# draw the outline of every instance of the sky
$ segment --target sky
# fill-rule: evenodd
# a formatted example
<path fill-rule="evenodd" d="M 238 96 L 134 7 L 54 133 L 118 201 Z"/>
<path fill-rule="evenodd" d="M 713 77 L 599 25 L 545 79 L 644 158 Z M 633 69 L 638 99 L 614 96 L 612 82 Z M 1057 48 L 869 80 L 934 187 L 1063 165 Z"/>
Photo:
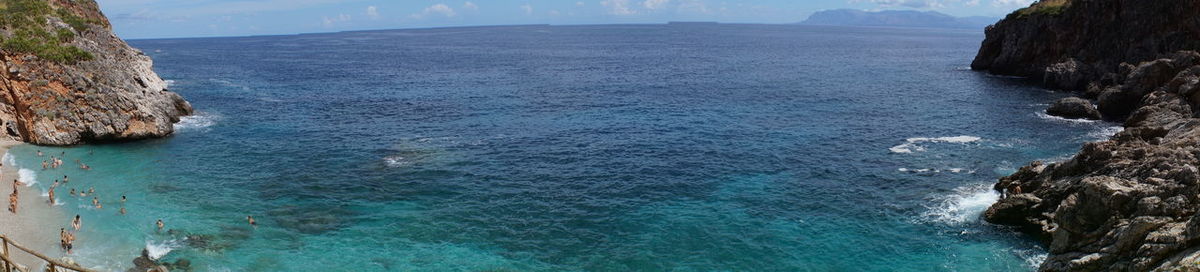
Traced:
<path fill-rule="evenodd" d="M 831 9 L 890 10 L 911 10 L 936 11 L 956 16 L 980 16 L 1001 17 L 1015 9 L 1029 5 L 1034 0 L 469 0 L 145 0 L 97 0 L 121 37 L 129 39 L 290 34 L 358 30 L 528 24 L 609 24 L 664 23 L 672 21 L 711 21 L 727 23 L 792 23 L 802 21 L 814 12 Z"/>

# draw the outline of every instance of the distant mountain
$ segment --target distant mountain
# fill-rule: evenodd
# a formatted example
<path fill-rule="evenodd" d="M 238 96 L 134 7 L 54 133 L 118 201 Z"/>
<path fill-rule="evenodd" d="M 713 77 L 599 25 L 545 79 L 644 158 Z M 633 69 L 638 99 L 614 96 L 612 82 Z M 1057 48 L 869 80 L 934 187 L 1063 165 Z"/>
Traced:
<path fill-rule="evenodd" d="M 862 26 L 914 27 L 941 28 L 983 28 L 997 21 L 1001 18 L 983 17 L 956 17 L 933 11 L 911 11 L 893 10 L 873 12 L 849 9 L 839 9 L 822 11 L 813 14 L 806 20 L 800 23 L 808 25 L 829 25 Z"/>

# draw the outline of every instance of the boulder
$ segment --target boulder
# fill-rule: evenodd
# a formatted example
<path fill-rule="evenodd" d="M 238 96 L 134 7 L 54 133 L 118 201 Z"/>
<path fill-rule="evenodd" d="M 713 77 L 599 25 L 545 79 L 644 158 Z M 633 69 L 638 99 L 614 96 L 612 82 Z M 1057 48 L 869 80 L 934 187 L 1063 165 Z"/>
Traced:
<path fill-rule="evenodd" d="M 1043 77 L 1043 84 L 1050 88 L 1060 89 L 1074 91 L 1084 90 L 1092 77 L 1092 70 L 1089 65 L 1075 59 L 1070 59 L 1063 62 L 1054 64 L 1046 68 Z"/>
<path fill-rule="evenodd" d="M 1076 97 L 1069 97 L 1055 101 L 1045 112 L 1050 115 L 1071 119 L 1082 119 L 1097 120 L 1101 118 L 1101 113 L 1090 101 Z"/>

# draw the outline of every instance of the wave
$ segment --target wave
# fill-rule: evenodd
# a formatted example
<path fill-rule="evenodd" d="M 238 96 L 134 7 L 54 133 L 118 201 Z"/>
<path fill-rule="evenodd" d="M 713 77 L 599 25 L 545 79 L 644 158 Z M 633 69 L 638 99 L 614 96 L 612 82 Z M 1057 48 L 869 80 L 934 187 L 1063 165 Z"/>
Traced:
<path fill-rule="evenodd" d="M 406 158 L 402 156 L 392 156 L 384 157 L 383 160 L 385 164 L 389 167 L 401 167 L 410 164 L 410 162 L 406 160 Z"/>
<path fill-rule="evenodd" d="M 164 80 L 164 84 L 165 84 L 167 88 L 169 88 L 177 83 L 176 82 L 175 80 Z"/>
<path fill-rule="evenodd" d="M 28 187 L 34 186 L 33 184 L 37 183 L 36 176 L 37 178 L 36 172 L 30 169 L 20 168 L 18 171 L 18 180 L 23 183 Z"/>
<path fill-rule="evenodd" d="M 180 247 L 180 244 L 174 240 L 169 240 L 156 243 L 152 241 L 146 241 L 145 249 L 146 249 L 150 258 L 154 260 L 157 260 L 163 257 L 172 251 Z"/>
<path fill-rule="evenodd" d="M 15 157 L 10 153 L 6 151 L 2 159 L 0 159 L 0 164 L 7 165 L 15 168 L 19 167 L 15 160 Z"/>
<path fill-rule="evenodd" d="M 963 173 L 972 174 L 976 171 L 962 168 L 949 168 L 944 170 L 940 169 L 920 168 L 921 169 L 903 168 L 896 169 L 901 172 L 918 173 L 929 173 L 927 172 L 938 173 L 946 172 L 953 173 Z"/>
<path fill-rule="evenodd" d="M 1107 140 L 1118 133 L 1122 132 L 1125 128 L 1122 126 L 1107 126 L 1094 131 L 1090 132 L 1086 135 L 1089 139 L 1100 140 Z"/>
<path fill-rule="evenodd" d="M 1025 249 L 1021 250 L 1015 250 L 1015 254 L 1020 258 L 1024 260 L 1028 266 L 1035 269 L 1039 267 L 1048 257 L 1048 253 L 1043 250 L 1037 249 Z"/>
<path fill-rule="evenodd" d="M 1035 115 L 1042 119 L 1051 121 L 1055 122 L 1078 123 L 1095 123 L 1100 121 L 1098 120 L 1076 119 L 1071 119 L 1050 115 L 1043 111 L 1035 112 Z"/>
<path fill-rule="evenodd" d="M 175 131 L 191 131 L 204 130 L 216 124 L 219 119 L 219 116 L 202 113 L 194 115 L 181 117 L 180 121 L 174 125 Z"/>
<path fill-rule="evenodd" d="M 989 184 L 980 184 L 978 185 L 966 186 L 955 189 L 953 194 L 946 196 L 939 197 L 938 205 L 931 208 L 921 215 L 922 217 L 931 221 L 936 222 L 953 225 L 960 225 L 964 223 L 975 222 L 979 220 L 983 212 L 991 205 L 999 200 L 999 194 L 993 190 Z"/>
<path fill-rule="evenodd" d="M 910 153 L 923 151 L 926 149 L 918 144 L 927 142 L 938 143 L 968 143 L 980 141 L 982 138 L 974 136 L 954 136 L 952 137 L 939 137 L 935 138 L 921 137 L 908 138 L 905 143 L 889 148 L 890 151 L 894 153 Z"/>

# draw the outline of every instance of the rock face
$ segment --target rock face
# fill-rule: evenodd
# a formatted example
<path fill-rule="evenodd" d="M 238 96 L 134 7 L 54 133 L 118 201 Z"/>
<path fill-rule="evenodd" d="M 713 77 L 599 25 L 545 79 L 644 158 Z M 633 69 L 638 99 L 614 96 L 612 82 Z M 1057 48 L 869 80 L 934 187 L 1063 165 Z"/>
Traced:
<path fill-rule="evenodd" d="M 1101 114 L 1091 102 L 1085 99 L 1074 97 L 1070 97 L 1061 99 L 1053 103 L 1046 111 L 1046 113 L 1053 116 L 1057 116 L 1070 119 L 1083 119 L 1096 120 L 1100 119 Z"/>
<path fill-rule="evenodd" d="M 1200 122 L 1200 54 L 1192 51 L 1200 47 L 1200 0 L 1144 1 L 1122 0 L 1044 0 L 990 27 L 973 68 L 995 73 L 1041 78 L 1048 87 L 1082 91 L 1083 96 L 1097 99 L 1097 111 L 1110 120 L 1124 120 L 1125 130 L 1106 141 L 1085 144 L 1080 152 L 1068 161 L 1052 163 L 1035 162 L 1000 180 L 994 188 L 1008 194 L 984 213 L 987 222 L 1013 226 L 1045 242 L 1050 254 L 1039 270 L 1047 271 L 1200 271 Z M 1054 108 L 1080 108 L 1078 101 L 1059 101 Z"/>
<path fill-rule="evenodd" d="M 973 69 L 999 74 L 1044 79 L 1050 87 L 1081 91 L 1088 87 L 1086 83 L 1098 80 L 1110 73 L 1119 73 L 1119 63 L 1136 63 L 1157 58 L 1177 51 L 1200 49 L 1200 22 L 1196 16 L 1200 6 L 1200 0 L 1145 1 L 1141 0 L 1044 0 L 1024 10 L 1016 12 L 986 29 L 986 37 L 972 65 Z"/>
<path fill-rule="evenodd" d="M 52 145 L 70 145 L 79 143 L 130 140 L 166 136 L 173 133 L 173 123 L 178 122 L 180 117 L 193 113 L 190 104 L 177 94 L 167 90 L 167 85 L 151 68 L 152 60 L 114 35 L 110 25 L 93 0 L 35 0 L 48 2 L 50 6 L 61 13 L 52 13 L 45 16 L 47 30 L 53 33 L 72 32 L 74 39 L 67 44 L 92 54 L 95 58 L 70 64 L 43 59 L 35 55 L 8 50 L 0 51 L 0 123 L 4 127 L 0 136 L 37 144 Z M 88 21 L 76 28 L 67 23 L 78 23 L 65 19 L 61 14 L 69 14 Z M 0 32 L 6 39 L 15 34 L 11 26 L 3 26 Z"/>

